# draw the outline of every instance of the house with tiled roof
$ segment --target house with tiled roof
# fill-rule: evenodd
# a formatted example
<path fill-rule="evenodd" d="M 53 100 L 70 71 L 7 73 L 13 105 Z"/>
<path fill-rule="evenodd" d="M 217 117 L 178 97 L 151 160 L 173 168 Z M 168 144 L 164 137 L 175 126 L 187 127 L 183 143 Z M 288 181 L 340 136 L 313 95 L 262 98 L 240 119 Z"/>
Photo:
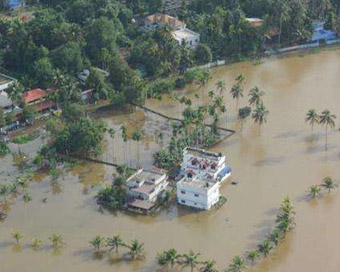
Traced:
<path fill-rule="evenodd" d="M 47 99 L 47 92 L 39 88 L 38 88 L 28 91 L 24 92 L 22 98 L 22 103 L 25 105 L 33 106 L 34 109 L 38 112 L 44 112 L 51 109 L 55 107 L 55 103 L 54 102 Z"/>
<path fill-rule="evenodd" d="M 169 15 L 160 13 L 156 13 L 148 16 L 144 19 L 144 26 L 145 30 L 150 31 L 156 30 L 157 28 L 161 26 L 168 25 L 174 30 L 178 30 L 186 28 L 186 24 L 178 19 Z"/>

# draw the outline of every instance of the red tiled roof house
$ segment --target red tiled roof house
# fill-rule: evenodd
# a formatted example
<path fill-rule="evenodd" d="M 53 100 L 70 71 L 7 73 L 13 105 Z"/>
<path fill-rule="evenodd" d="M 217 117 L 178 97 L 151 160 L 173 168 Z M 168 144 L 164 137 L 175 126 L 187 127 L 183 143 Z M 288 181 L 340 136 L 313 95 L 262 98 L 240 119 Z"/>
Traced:
<path fill-rule="evenodd" d="M 37 112 L 43 112 L 52 108 L 55 107 L 55 103 L 51 101 L 47 101 L 46 99 L 47 97 L 47 93 L 43 90 L 39 88 L 38 88 L 27 91 L 23 93 L 22 101 L 24 105 L 32 105 Z"/>

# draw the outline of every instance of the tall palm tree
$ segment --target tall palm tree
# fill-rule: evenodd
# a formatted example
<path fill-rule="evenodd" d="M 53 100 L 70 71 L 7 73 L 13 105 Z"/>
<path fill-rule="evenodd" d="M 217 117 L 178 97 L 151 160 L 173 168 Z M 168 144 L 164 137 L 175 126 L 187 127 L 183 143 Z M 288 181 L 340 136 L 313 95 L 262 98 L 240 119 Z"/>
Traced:
<path fill-rule="evenodd" d="M 203 262 L 203 266 L 200 268 L 200 272 L 218 272 L 217 268 L 216 267 L 216 262 L 213 260 L 210 260 Z"/>
<path fill-rule="evenodd" d="M 115 236 L 107 239 L 106 246 L 109 247 L 109 251 L 115 250 L 116 252 L 117 254 L 119 250 L 120 245 L 121 246 L 124 246 L 124 244 L 120 236 L 118 235 Z"/>
<path fill-rule="evenodd" d="M 305 122 L 308 122 L 311 126 L 311 133 L 313 133 L 313 131 L 314 125 L 319 123 L 319 120 L 320 118 L 315 109 L 310 109 L 307 113 L 306 115 Z"/>
<path fill-rule="evenodd" d="M 144 243 L 141 243 L 137 240 L 133 240 L 131 246 L 128 248 L 130 248 L 130 252 L 129 253 L 131 257 L 133 260 L 138 259 L 143 259 L 145 257 L 144 248 Z"/>
<path fill-rule="evenodd" d="M 260 252 L 265 258 L 267 257 L 269 253 L 272 248 L 272 246 L 270 244 L 269 240 L 265 240 L 263 243 L 258 245 L 258 252 Z"/>
<path fill-rule="evenodd" d="M 123 123 L 123 126 L 122 124 L 120 128 L 121 132 L 121 136 L 125 144 L 126 143 L 128 139 L 127 133 L 127 129 L 125 125 Z M 124 161 L 125 165 L 126 163 L 126 158 L 125 145 L 124 143 L 123 145 Z"/>
<path fill-rule="evenodd" d="M 139 143 L 143 136 L 143 132 L 141 130 L 137 130 L 133 132 L 132 136 L 132 140 L 137 142 L 137 169 L 139 166 L 139 161 L 140 163 L 139 158 L 140 152 L 139 147 Z"/>
<path fill-rule="evenodd" d="M 40 248 L 42 244 L 42 240 L 38 238 L 34 238 L 32 241 L 32 246 L 34 249 L 38 249 Z"/>
<path fill-rule="evenodd" d="M 201 253 L 194 253 L 191 249 L 188 254 L 184 254 L 183 257 L 184 258 L 183 263 L 183 267 L 185 267 L 189 266 L 191 270 L 191 272 L 193 272 L 194 268 L 196 268 L 197 267 L 199 263 L 198 258 L 200 254 Z"/>
<path fill-rule="evenodd" d="M 263 104 L 258 104 L 260 105 L 257 105 L 255 110 L 254 111 L 252 115 L 252 117 L 255 123 L 258 123 L 260 127 L 263 123 L 267 122 L 267 117 L 269 114 L 269 112 Z"/>
<path fill-rule="evenodd" d="M 244 259 L 239 256 L 235 256 L 232 261 L 227 271 L 232 272 L 241 272 L 245 270 L 246 268 L 246 264 L 244 260 Z"/>
<path fill-rule="evenodd" d="M 20 232 L 16 232 L 12 233 L 12 236 L 16 242 L 17 246 L 18 245 L 20 241 L 23 237 L 22 233 Z"/>
<path fill-rule="evenodd" d="M 323 179 L 323 184 L 322 182 L 321 186 L 328 190 L 329 194 L 331 190 L 336 188 L 337 186 L 338 188 L 338 184 L 336 184 L 332 178 L 333 177 L 328 176 Z"/>
<path fill-rule="evenodd" d="M 251 89 L 248 96 L 250 97 L 249 100 L 250 106 L 255 105 L 257 106 L 258 105 L 263 103 L 261 97 L 266 93 L 263 91 L 259 91 L 261 90 L 257 87 L 255 87 Z"/>
<path fill-rule="evenodd" d="M 314 185 L 313 185 L 309 188 L 308 193 L 311 198 L 315 198 L 320 194 L 321 190 L 319 187 L 320 186 Z"/>
<path fill-rule="evenodd" d="M 328 148 L 328 127 L 333 128 L 335 127 L 335 122 L 336 116 L 330 113 L 330 111 L 326 109 L 326 110 L 323 111 L 320 116 L 320 123 L 321 125 L 325 125 L 326 129 L 326 135 L 325 150 L 329 149 Z"/>
<path fill-rule="evenodd" d="M 93 247 L 96 253 L 100 253 L 103 246 L 104 246 L 105 238 L 98 235 L 94 237 L 90 242 L 90 243 Z"/>
<path fill-rule="evenodd" d="M 230 92 L 233 98 L 237 100 L 236 108 L 238 108 L 239 100 L 242 96 L 243 98 L 243 90 L 240 84 L 237 83 L 232 87 Z"/>
<path fill-rule="evenodd" d="M 259 252 L 257 250 L 253 250 L 247 253 L 247 259 L 250 260 L 252 266 L 254 265 L 256 258 L 257 260 L 260 256 L 259 257 Z"/>
<path fill-rule="evenodd" d="M 217 80 L 219 81 L 215 84 L 218 91 L 219 91 L 220 95 L 226 91 L 226 84 L 225 80 Z"/>

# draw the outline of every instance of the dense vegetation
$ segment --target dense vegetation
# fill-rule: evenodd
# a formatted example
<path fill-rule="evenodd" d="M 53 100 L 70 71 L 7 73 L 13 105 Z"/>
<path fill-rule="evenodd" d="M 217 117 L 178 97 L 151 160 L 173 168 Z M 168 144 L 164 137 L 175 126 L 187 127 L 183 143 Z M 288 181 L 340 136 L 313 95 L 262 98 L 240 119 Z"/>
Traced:
<path fill-rule="evenodd" d="M 280 33 L 269 42 L 279 45 L 285 45 L 307 41 L 312 35 L 312 21 L 323 20 L 327 22 L 327 27 L 339 32 L 340 21 L 338 17 L 340 10 L 340 2 L 333 0 L 263 0 L 259 1 L 237 0 L 208 1 L 194 0 L 189 4 L 184 0 L 181 9 L 170 12 L 186 23 L 189 28 L 201 34 L 201 44 L 195 49 L 190 49 L 177 43 L 171 35 L 171 29 L 167 26 L 146 34 L 140 30 L 139 22 L 145 15 L 162 11 L 162 0 L 149 0 L 127 1 L 125 5 L 116 0 L 50 0 L 34 1 L 29 2 L 39 5 L 29 22 L 0 19 L 0 65 L 21 81 L 25 88 L 38 87 L 56 87 L 60 90 L 54 99 L 61 103 L 79 101 L 79 94 L 75 82 L 76 75 L 84 68 L 91 69 L 91 76 L 87 82 L 87 86 L 95 89 L 94 99 L 109 99 L 118 105 L 127 101 L 142 102 L 145 97 L 145 85 L 140 75 L 151 76 L 167 76 L 172 73 L 185 72 L 188 67 L 220 58 L 230 59 L 256 55 L 263 52 L 265 42 L 272 32 Z M 246 16 L 263 18 L 266 23 L 262 27 L 254 28 L 245 20 Z M 97 67 L 110 72 L 110 76 L 106 78 L 93 67 Z"/>

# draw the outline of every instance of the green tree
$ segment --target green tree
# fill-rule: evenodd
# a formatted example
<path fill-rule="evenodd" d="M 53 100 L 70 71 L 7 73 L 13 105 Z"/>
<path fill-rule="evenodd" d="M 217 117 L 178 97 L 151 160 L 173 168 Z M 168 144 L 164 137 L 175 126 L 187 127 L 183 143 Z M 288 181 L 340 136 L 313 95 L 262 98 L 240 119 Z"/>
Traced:
<path fill-rule="evenodd" d="M 137 130 L 133 132 L 132 136 L 132 140 L 137 142 L 137 165 L 139 166 L 140 162 L 140 158 L 139 160 L 140 154 L 139 154 L 140 152 L 139 143 L 142 139 L 143 135 L 143 132 L 141 130 Z"/>
<path fill-rule="evenodd" d="M 308 122 L 311 126 L 311 131 L 313 134 L 313 131 L 314 125 L 319 123 L 319 120 L 320 118 L 315 109 L 310 109 L 307 113 L 306 115 L 305 122 Z"/>
<path fill-rule="evenodd" d="M 320 185 L 324 188 L 330 193 L 331 190 L 336 188 L 337 186 L 338 188 L 338 184 L 335 183 L 332 177 L 328 176 L 323 179 L 323 183 Z"/>
<path fill-rule="evenodd" d="M 267 122 L 267 117 L 269 114 L 269 112 L 263 104 L 258 104 L 252 115 L 252 117 L 255 123 L 257 123 L 261 126 L 263 123 Z"/>
<path fill-rule="evenodd" d="M 51 57 L 54 65 L 58 68 L 64 72 L 66 72 L 75 75 L 81 71 L 83 67 L 83 61 L 81 49 L 78 43 L 76 42 L 72 42 L 72 41 L 58 47 L 51 52 Z"/>
<path fill-rule="evenodd" d="M 110 251 L 115 250 L 117 254 L 120 246 L 124 246 L 125 244 L 124 245 L 123 241 L 119 235 L 115 235 L 117 236 L 113 236 L 112 238 L 108 238 L 106 244 L 107 248 L 108 246 Z"/>
<path fill-rule="evenodd" d="M 264 242 L 258 245 L 258 252 L 260 252 L 265 258 L 267 257 L 269 253 L 272 248 L 272 246 L 270 244 L 269 240 L 265 240 Z"/>
<path fill-rule="evenodd" d="M 24 86 L 20 83 L 17 81 L 10 86 L 8 94 L 9 98 L 13 101 L 13 103 L 17 104 L 21 103 L 22 96 L 25 90 Z"/>
<path fill-rule="evenodd" d="M 246 264 L 244 260 L 244 259 L 239 256 L 235 256 L 232 261 L 227 271 L 234 272 L 241 272 L 245 270 L 246 268 Z"/>
<path fill-rule="evenodd" d="M 64 239 L 63 239 L 62 235 L 58 234 L 53 234 L 49 239 L 52 243 L 53 248 L 56 249 L 57 249 L 65 245 Z"/>
<path fill-rule="evenodd" d="M 34 238 L 32 241 L 32 247 L 37 250 L 38 249 L 42 246 L 42 240 L 38 238 Z"/>
<path fill-rule="evenodd" d="M 208 260 L 210 261 L 205 261 L 204 260 L 203 265 L 200 269 L 200 272 L 218 272 L 217 268 L 216 267 L 216 262 L 213 260 Z"/>
<path fill-rule="evenodd" d="M 23 110 L 23 118 L 26 120 L 34 120 L 36 115 L 36 112 L 32 106 L 28 105 L 24 105 Z"/>
<path fill-rule="evenodd" d="M 94 237 L 90 242 L 90 243 L 93 247 L 96 253 L 101 253 L 101 250 L 104 245 L 105 241 L 105 238 L 98 235 Z"/>
<path fill-rule="evenodd" d="M 257 87 L 255 87 L 251 89 L 249 93 L 249 102 L 251 106 L 254 105 L 258 106 L 258 105 L 262 104 L 262 99 L 261 97 L 266 93 L 263 91 L 259 91 L 261 90 Z"/>
<path fill-rule="evenodd" d="M 260 258 L 259 253 L 257 250 L 253 250 L 247 253 L 247 258 L 251 263 L 252 267 L 253 266 L 257 258 L 258 260 L 259 256 Z"/>
<path fill-rule="evenodd" d="M 190 250 L 188 254 L 183 254 L 183 267 L 190 267 L 191 271 L 192 271 L 198 266 L 199 262 L 198 257 L 199 259 L 200 253 L 196 253 L 191 250 Z"/>
<path fill-rule="evenodd" d="M 320 118 L 320 124 L 325 126 L 326 130 L 326 135 L 325 150 L 329 149 L 328 148 L 328 127 L 333 128 L 335 127 L 335 122 L 336 116 L 332 114 L 331 114 L 329 110 L 325 110 L 321 113 Z"/>
<path fill-rule="evenodd" d="M 49 58 L 45 57 L 34 62 L 33 67 L 33 75 L 37 82 L 39 86 L 43 88 L 47 88 L 52 84 L 55 73 L 53 66 Z"/>
<path fill-rule="evenodd" d="M 224 95 L 223 94 L 226 90 L 226 84 L 225 80 L 218 80 L 217 84 L 216 82 L 216 87 L 220 94 L 220 95 Z"/>
<path fill-rule="evenodd" d="M 4 127 L 6 125 L 6 121 L 4 111 L 1 107 L 0 110 L 0 128 Z"/>
<path fill-rule="evenodd" d="M 130 251 L 129 253 L 131 257 L 133 260 L 138 259 L 143 259 L 145 257 L 144 248 L 144 243 L 141 243 L 137 240 L 133 240 L 131 246 L 129 247 Z"/>
<path fill-rule="evenodd" d="M 320 186 L 314 185 L 313 185 L 309 188 L 308 193 L 311 198 L 315 198 L 320 194 L 321 190 L 319 187 Z"/>
<path fill-rule="evenodd" d="M 12 236 L 16 242 L 17 246 L 18 245 L 20 241 L 23 237 L 23 234 L 20 232 L 16 232 L 12 233 Z"/>
<path fill-rule="evenodd" d="M 210 47 L 205 44 L 199 44 L 195 49 L 195 57 L 196 63 L 200 64 L 204 64 L 209 63 L 212 61 L 212 53 Z"/>

